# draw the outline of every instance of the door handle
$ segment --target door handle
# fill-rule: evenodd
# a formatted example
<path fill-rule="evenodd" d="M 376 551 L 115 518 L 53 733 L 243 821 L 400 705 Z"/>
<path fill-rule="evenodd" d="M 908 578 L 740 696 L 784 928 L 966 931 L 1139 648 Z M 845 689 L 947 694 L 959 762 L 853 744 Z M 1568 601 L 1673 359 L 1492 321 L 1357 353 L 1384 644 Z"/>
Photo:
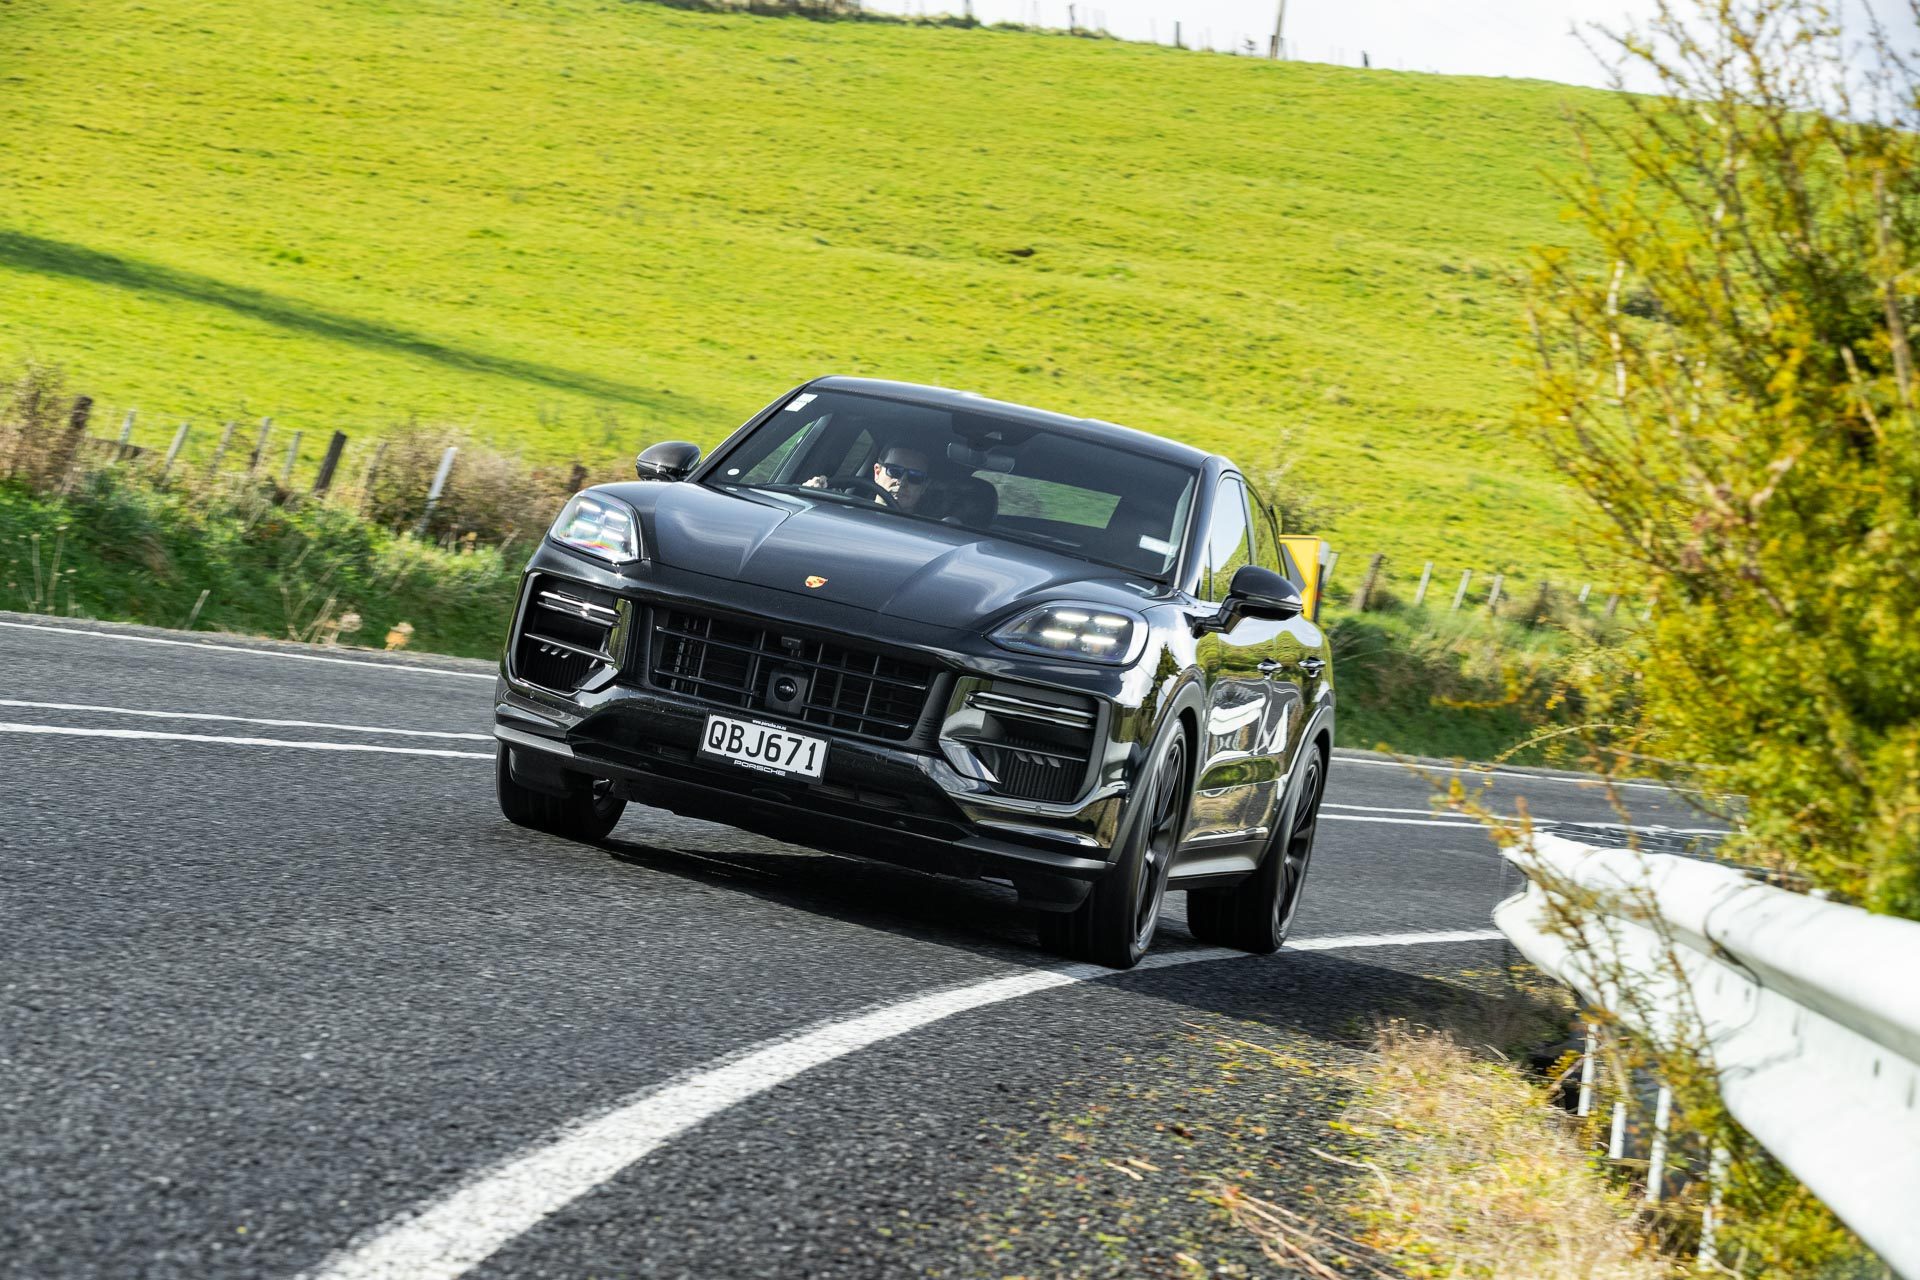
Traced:
<path fill-rule="evenodd" d="M 1305 675 L 1311 677 L 1318 676 L 1324 669 L 1326 664 L 1324 659 L 1317 657 L 1304 657 L 1297 662 L 1300 669 Z"/>

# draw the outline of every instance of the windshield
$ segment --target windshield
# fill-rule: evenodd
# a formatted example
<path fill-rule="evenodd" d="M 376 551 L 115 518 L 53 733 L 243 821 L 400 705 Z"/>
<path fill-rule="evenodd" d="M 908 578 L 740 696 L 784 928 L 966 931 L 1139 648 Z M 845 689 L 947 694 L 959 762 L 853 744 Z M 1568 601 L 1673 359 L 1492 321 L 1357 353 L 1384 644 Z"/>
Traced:
<path fill-rule="evenodd" d="M 1164 578 L 1177 563 L 1197 474 L 1193 470 L 1095 441 L 980 412 L 946 410 L 847 392 L 800 393 L 716 461 L 707 484 L 809 493 L 822 499 L 864 505 L 1030 544 Z"/>

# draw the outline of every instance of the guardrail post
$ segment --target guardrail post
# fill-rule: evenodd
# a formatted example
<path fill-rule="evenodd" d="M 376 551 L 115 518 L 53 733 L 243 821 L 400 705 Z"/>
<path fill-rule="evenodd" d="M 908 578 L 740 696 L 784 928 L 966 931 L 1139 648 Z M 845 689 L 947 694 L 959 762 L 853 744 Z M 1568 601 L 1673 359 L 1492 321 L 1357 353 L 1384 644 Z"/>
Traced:
<path fill-rule="evenodd" d="M 160 473 L 160 478 L 165 479 L 178 457 L 189 434 L 189 423 L 183 421 L 177 430 L 165 456 Z"/>
<path fill-rule="evenodd" d="M 1702 1211 L 1701 1234 L 1696 1259 L 1702 1268 L 1713 1269 L 1718 1264 L 1716 1236 L 1722 1214 L 1725 1187 L 1732 1154 L 1724 1145 L 1717 1143 L 1711 1147 L 1707 1174 L 1708 1196 Z"/>
<path fill-rule="evenodd" d="M 1658 1089 L 1655 1106 L 1654 1129 L 1650 1145 L 1645 1202 L 1650 1205 L 1659 1203 L 1662 1198 L 1668 1147 L 1668 1134 L 1671 1116 L 1672 1095 L 1669 1087 L 1663 1082 Z"/>
<path fill-rule="evenodd" d="M 430 521 L 440 500 L 457 452 L 457 446 L 449 446 L 444 453 L 431 485 L 426 501 L 426 506 L 415 528 L 415 537 L 422 537 L 426 535 Z"/>
<path fill-rule="evenodd" d="M 1412 603 L 1417 607 L 1422 603 L 1429 586 L 1435 564 L 1430 560 L 1425 563 Z"/>
<path fill-rule="evenodd" d="M 1595 1097 L 1596 1065 L 1598 1042 L 1597 1028 L 1591 1022 L 1586 1025 L 1585 1044 L 1581 1067 L 1576 1115 L 1584 1118 L 1591 1114 Z"/>
<path fill-rule="evenodd" d="M 324 495 L 330 488 L 347 440 L 346 434 L 336 429 L 332 434 L 312 490 L 314 496 Z"/>
<path fill-rule="evenodd" d="M 1467 593 L 1472 576 L 1472 570 L 1464 570 L 1450 608 L 1449 612 L 1456 612 L 1461 606 Z"/>

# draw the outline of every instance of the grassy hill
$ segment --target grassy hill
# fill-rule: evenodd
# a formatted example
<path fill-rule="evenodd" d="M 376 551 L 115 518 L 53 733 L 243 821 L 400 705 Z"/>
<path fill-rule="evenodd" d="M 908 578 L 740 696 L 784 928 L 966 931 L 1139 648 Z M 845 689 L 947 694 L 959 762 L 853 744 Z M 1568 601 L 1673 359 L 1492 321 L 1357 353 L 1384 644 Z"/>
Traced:
<path fill-rule="evenodd" d="M 183 416 L 205 428 L 243 414 L 304 431 L 309 466 L 333 427 L 363 439 L 406 418 L 459 422 L 538 461 L 580 458 L 609 475 L 645 441 L 681 437 L 708 444 L 792 383 L 829 370 L 931 381 L 1114 420 L 1219 448 L 1256 469 L 1296 456 L 1295 483 L 1329 503 L 1339 546 L 1463 568 L 1565 570 L 1572 499 L 1504 427 L 1523 375 L 1512 275 L 1530 245 L 1564 237 L 1542 168 L 1569 160 L 1564 107 L 1595 95 L 1561 86 L 1278 64 L 1059 35 L 709 14 L 607 0 L 12 0 L 0 7 L 0 354 L 62 361 L 109 415 L 137 404 L 136 442 L 162 445 Z"/>

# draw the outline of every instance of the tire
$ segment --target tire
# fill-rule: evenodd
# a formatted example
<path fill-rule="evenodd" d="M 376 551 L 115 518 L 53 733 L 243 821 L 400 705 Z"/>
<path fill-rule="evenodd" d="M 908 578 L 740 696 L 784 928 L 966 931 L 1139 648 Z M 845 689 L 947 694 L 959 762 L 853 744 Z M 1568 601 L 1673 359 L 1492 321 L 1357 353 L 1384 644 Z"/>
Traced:
<path fill-rule="evenodd" d="M 1256 871 L 1232 889 L 1188 891 L 1189 931 L 1201 941 L 1259 954 L 1273 953 L 1283 945 L 1297 912 L 1311 858 L 1325 778 L 1325 757 L 1315 746 L 1294 802 Z"/>
<path fill-rule="evenodd" d="M 617 824 L 628 802 L 612 794 L 610 785 L 578 775 L 569 775 L 574 784 L 567 795 L 555 795 L 526 787 L 512 777 L 507 746 L 496 745 L 496 795 L 503 816 L 516 825 L 583 842 L 596 843 L 605 839 Z"/>
<path fill-rule="evenodd" d="M 1096 882 L 1082 905 L 1071 912 L 1042 914 L 1037 921 L 1041 942 L 1048 950 L 1071 958 L 1089 960 L 1121 970 L 1135 966 L 1150 946 L 1164 903 L 1169 870 L 1187 819 L 1191 798 L 1185 734 L 1175 731 L 1161 744 L 1143 776 L 1137 792 L 1146 804 L 1126 835 L 1126 846 L 1112 868 Z"/>

